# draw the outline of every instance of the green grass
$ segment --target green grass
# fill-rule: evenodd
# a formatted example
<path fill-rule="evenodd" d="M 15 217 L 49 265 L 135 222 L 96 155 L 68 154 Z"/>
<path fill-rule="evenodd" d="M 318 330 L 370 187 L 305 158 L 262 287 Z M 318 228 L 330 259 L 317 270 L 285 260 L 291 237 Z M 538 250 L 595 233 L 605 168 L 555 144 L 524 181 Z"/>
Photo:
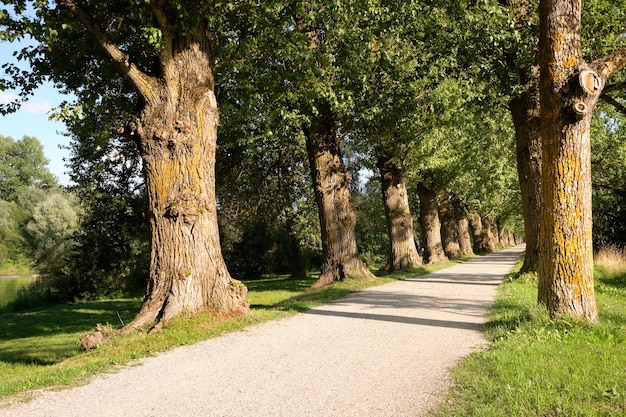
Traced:
<path fill-rule="evenodd" d="M 487 337 L 493 342 L 489 349 L 472 354 L 454 370 L 456 384 L 443 405 L 432 413 L 433 416 L 566 416 L 571 417 L 626 416 L 626 269 L 616 273 L 608 273 L 599 267 L 596 271 L 596 291 L 600 317 L 599 324 L 592 325 L 566 320 L 557 323 L 551 320 L 543 309 L 536 306 L 536 276 L 527 274 L 518 279 L 509 279 L 502 285 L 486 326 Z"/>
<path fill-rule="evenodd" d="M 98 323 L 118 328 L 131 320 L 140 307 L 140 298 L 115 299 L 60 305 L 17 312 L 0 308 L 0 398 L 27 392 L 37 388 L 80 384 L 93 374 L 109 371 L 117 365 L 127 364 L 133 360 L 163 352 L 176 346 L 189 344 L 216 336 L 225 332 L 239 330 L 249 325 L 288 316 L 325 303 L 370 286 L 379 285 L 410 276 L 423 275 L 451 264 L 447 263 L 394 274 L 368 282 L 350 280 L 313 291 L 307 290 L 317 279 L 313 274 L 305 279 L 296 279 L 286 276 L 270 276 L 245 281 L 249 290 L 248 297 L 253 311 L 249 316 L 226 319 L 215 318 L 207 314 L 184 315 L 169 323 L 164 330 L 153 334 L 136 333 L 113 339 L 87 354 L 82 352 L 78 342 L 80 334 L 93 329 Z"/>

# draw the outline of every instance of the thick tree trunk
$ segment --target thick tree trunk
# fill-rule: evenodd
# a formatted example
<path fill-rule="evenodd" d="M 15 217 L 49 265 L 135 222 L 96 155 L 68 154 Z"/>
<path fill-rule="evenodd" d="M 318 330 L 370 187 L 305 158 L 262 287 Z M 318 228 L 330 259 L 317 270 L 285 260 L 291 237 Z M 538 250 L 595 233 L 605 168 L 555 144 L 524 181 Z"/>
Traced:
<path fill-rule="evenodd" d="M 461 252 L 459 232 L 458 226 L 450 193 L 446 190 L 441 190 L 438 197 L 439 203 L 439 214 L 441 222 L 441 235 L 444 252 L 449 259 L 456 259 L 462 257 Z"/>
<path fill-rule="evenodd" d="M 316 201 L 318 208 L 322 239 L 322 264 L 320 277 L 313 287 L 320 287 L 349 278 L 369 280 L 374 278 L 372 274 L 359 256 L 355 234 L 356 214 L 349 188 L 350 178 L 342 159 L 337 141 L 336 127 L 331 110 L 326 102 L 319 105 L 319 114 L 305 131 L 307 148 Z"/>
<path fill-rule="evenodd" d="M 457 231 L 459 238 L 460 253 L 462 257 L 468 257 L 473 255 L 472 242 L 470 235 L 469 221 L 468 220 L 465 208 L 461 199 L 458 195 L 452 193 L 451 200 L 453 207 L 454 215 L 457 227 Z"/>
<path fill-rule="evenodd" d="M 496 239 L 493 232 L 494 227 L 488 215 L 482 215 L 477 211 L 475 210 L 471 221 L 472 231 L 474 239 L 474 252 L 481 253 L 491 252 L 497 248 Z"/>
<path fill-rule="evenodd" d="M 542 215 L 541 204 L 541 142 L 540 138 L 539 97 L 531 88 L 510 102 L 510 109 L 515 128 L 517 165 L 521 193 L 526 245 L 524 261 L 519 273 L 536 272 L 538 263 L 539 249 L 539 236 L 540 220 Z"/>
<path fill-rule="evenodd" d="M 248 313 L 248 305 L 245 300 L 246 288 L 242 283 L 231 278 L 222 257 L 218 229 L 215 190 L 215 156 L 217 135 L 218 115 L 207 43 L 202 33 L 194 42 L 176 53 L 166 64 L 166 73 L 172 76 L 156 86 L 157 90 L 137 120 L 134 131 L 140 138 L 149 202 L 149 218 L 151 234 L 151 260 L 149 281 L 143 305 L 137 316 L 128 327 L 133 328 L 151 327 L 184 312 L 207 310 L 221 314 Z"/>
<path fill-rule="evenodd" d="M 473 251 L 476 253 L 483 253 L 488 251 L 488 245 L 484 240 L 484 236 L 482 222 L 482 218 L 480 214 L 477 210 L 474 209 L 470 224 L 472 232 L 473 242 Z"/>
<path fill-rule="evenodd" d="M 546 306 L 552 317 L 557 318 L 564 315 L 592 321 L 598 320 L 593 281 L 592 221 L 590 143 L 590 124 L 593 107 L 605 81 L 595 72 L 584 74 L 586 67 L 583 60 L 579 33 L 581 5 L 580 0 L 541 0 L 540 5 L 540 55 L 541 79 L 540 84 L 542 160 L 542 191 L 543 215 L 540 230 L 539 282 L 538 301 Z"/>
<path fill-rule="evenodd" d="M 494 221 L 492 221 L 489 215 L 485 215 L 482 219 L 484 238 L 487 242 L 488 247 L 490 252 L 491 251 L 501 248 L 499 237 L 499 233 L 497 225 Z"/>
<path fill-rule="evenodd" d="M 389 247 L 387 264 L 385 270 L 392 271 L 413 268 L 421 266 L 421 262 L 414 239 L 413 218 L 410 211 L 407 188 L 403 170 L 391 157 L 383 156 L 378 158 L 377 164 L 381 178 L 383 202 L 385 210 L 387 229 L 389 240 Z"/>
<path fill-rule="evenodd" d="M 436 193 L 428 188 L 422 183 L 418 183 L 417 187 L 420 203 L 420 222 L 422 229 L 424 253 L 424 263 L 431 264 L 438 262 L 448 260 L 444 252 L 441 237 L 441 223 L 440 223 Z"/>

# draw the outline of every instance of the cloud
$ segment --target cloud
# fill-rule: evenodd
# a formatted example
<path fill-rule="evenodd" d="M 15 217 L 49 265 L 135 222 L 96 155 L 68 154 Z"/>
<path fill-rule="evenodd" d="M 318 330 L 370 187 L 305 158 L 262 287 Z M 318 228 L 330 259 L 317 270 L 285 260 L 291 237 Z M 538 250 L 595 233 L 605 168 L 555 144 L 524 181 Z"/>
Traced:
<path fill-rule="evenodd" d="M 32 114 L 45 114 L 49 112 L 52 108 L 48 101 L 41 102 L 34 100 L 29 100 L 21 106 L 21 110 L 27 113 Z"/>
<path fill-rule="evenodd" d="M 48 100 L 40 101 L 35 98 L 32 98 L 27 101 L 23 103 L 20 107 L 19 111 L 29 114 L 47 114 L 51 110 L 52 106 L 50 105 Z M 4 105 L 19 101 L 21 99 L 15 94 L 0 91 L 0 105 Z"/>
<path fill-rule="evenodd" d="M 0 105 L 8 104 L 14 102 L 18 100 L 18 96 L 17 95 L 0 91 Z"/>

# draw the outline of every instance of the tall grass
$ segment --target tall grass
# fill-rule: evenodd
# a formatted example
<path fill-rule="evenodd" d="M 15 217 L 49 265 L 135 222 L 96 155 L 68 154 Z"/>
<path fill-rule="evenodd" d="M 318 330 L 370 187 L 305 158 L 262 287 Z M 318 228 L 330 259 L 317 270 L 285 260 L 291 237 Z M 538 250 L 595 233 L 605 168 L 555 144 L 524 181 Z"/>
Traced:
<path fill-rule="evenodd" d="M 597 270 L 601 272 L 601 274 L 608 276 L 626 275 L 626 249 L 615 246 L 604 246 L 598 250 L 598 251 L 595 255 L 595 265 Z"/>
<path fill-rule="evenodd" d="M 586 417 L 626 415 L 626 258 L 622 249 L 602 249 L 596 258 L 595 283 L 600 319 L 598 324 L 592 325 L 571 320 L 552 321 L 544 309 L 536 304 L 537 288 L 536 275 L 527 274 L 518 279 L 509 278 L 500 288 L 496 302 L 484 330 L 492 343 L 489 348 L 472 354 L 454 370 L 456 384 L 441 407 L 430 413 L 434 416 L 505 416 L 509 417 L 550 416 Z"/>

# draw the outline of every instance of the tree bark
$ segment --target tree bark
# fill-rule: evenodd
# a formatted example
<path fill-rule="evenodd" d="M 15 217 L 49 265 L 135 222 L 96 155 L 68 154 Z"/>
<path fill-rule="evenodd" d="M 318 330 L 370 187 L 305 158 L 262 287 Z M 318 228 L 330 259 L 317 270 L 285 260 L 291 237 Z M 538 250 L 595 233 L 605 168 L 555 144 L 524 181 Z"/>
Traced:
<path fill-rule="evenodd" d="M 473 241 L 473 251 L 476 253 L 483 253 L 489 251 L 488 246 L 484 239 L 485 234 L 483 232 L 482 218 L 480 214 L 477 210 L 474 209 L 470 224 L 471 226 Z"/>
<path fill-rule="evenodd" d="M 403 170 L 393 157 L 385 156 L 379 156 L 377 163 L 381 179 L 383 202 L 385 210 L 386 222 L 389 241 L 389 248 L 385 270 L 392 271 L 419 267 L 422 263 L 418 253 L 414 237 L 413 218 L 410 211 L 407 188 Z"/>
<path fill-rule="evenodd" d="M 469 221 L 467 217 L 466 210 L 461 199 L 457 194 L 453 193 L 451 197 L 451 200 L 455 217 L 459 239 L 460 252 L 462 257 L 468 257 L 474 255 L 470 233 Z"/>
<path fill-rule="evenodd" d="M 497 223 L 493 221 L 488 214 L 482 218 L 483 225 L 483 229 L 486 233 L 486 238 L 491 252 L 492 251 L 501 248 Z"/>
<path fill-rule="evenodd" d="M 439 194 L 439 214 L 441 222 L 441 235 L 444 252 L 449 259 L 456 259 L 462 257 L 461 252 L 459 230 L 455 215 L 450 193 L 446 190 L 442 190 Z"/>
<path fill-rule="evenodd" d="M 148 193 L 151 236 L 151 258 L 149 283 L 142 308 L 130 326 L 135 327 L 151 326 L 156 322 L 170 319 L 178 314 L 206 309 L 222 314 L 247 313 L 249 304 L 245 301 L 246 287 L 241 283 L 231 278 L 222 256 L 218 228 L 215 189 L 215 159 L 218 119 L 217 103 L 213 89 L 212 68 L 209 59 L 209 46 L 199 33 L 194 47 L 190 44 L 167 61 L 168 74 L 177 74 L 159 85 L 157 99 L 148 101 L 144 110 L 137 121 L 136 130 L 140 140 Z"/>
<path fill-rule="evenodd" d="M 137 316 L 123 331 L 157 326 L 181 313 L 209 310 L 218 314 L 245 314 L 250 310 L 245 298 L 247 290 L 243 284 L 231 278 L 222 257 L 218 231 L 215 188 L 215 159 L 218 119 L 217 103 L 215 96 L 211 47 L 206 27 L 201 23 L 183 35 L 162 8 L 162 4 L 152 3 L 151 7 L 163 33 L 162 47 L 158 58 L 160 69 L 157 76 L 145 73 L 116 45 L 82 5 L 74 0 L 59 0 L 58 5 L 68 10 L 84 25 L 88 32 L 118 69 L 134 87 L 143 100 L 143 108 L 134 122 L 127 124 L 127 133 L 136 136 L 142 156 L 148 196 L 151 252 L 150 276 L 143 304 Z"/>
<path fill-rule="evenodd" d="M 579 34 L 581 1 L 541 0 L 540 5 L 540 52 L 539 56 L 541 71 L 540 83 L 542 156 L 543 214 L 540 230 L 540 243 L 538 301 L 545 305 L 553 318 L 558 318 L 564 315 L 591 321 L 597 321 L 597 310 L 593 285 L 592 214 L 591 196 L 590 129 L 592 110 L 603 85 L 603 79 L 600 75 L 587 87 L 592 92 L 587 92 L 579 77 L 585 68 Z"/>
<path fill-rule="evenodd" d="M 448 260 L 444 252 L 441 237 L 441 225 L 439 217 L 437 199 L 436 193 L 420 182 L 417 187 L 420 203 L 420 222 L 422 229 L 424 253 L 424 263 L 431 264 L 438 262 Z"/>
<path fill-rule="evenodd" d="M 350 177 L 343 162 L 337 140 L 336 123 L 328 103 L 322 101 L 318 106 L 319 114 L 313 120 L 309 128 L 305 128 L 306 142 L 316 201 L 318 208 L 322 239 L 322 263 L 320 277 L 313 287 L 317 288 L 323 286 L 349 278 L 368 280 L 375 278 L 359 256 L 355 232 L 356 214 L 349 188 Z"/>
<path fill-rule="evenodd" d="M 497 229 L 494 236 L 494 227 L 493 223 L 488 215 L 482 215 L 477 211 L 475 209 L 472 219 L 472 228 L 474 240 L 474 251 L 477 253 L 483 253 L 490 252 L 497 249 Z"/>
<path fill-rule="evenodd" d="M 541 142 L 540 138 L 539 97 L 531 87 L 518 97 L 511 100 L 509 105 L 515 129 L 517 166 L 521 193 L 526 245 L 524 261 L 519 273 L 536 272 L 538 263 L 539 249 L 539 232 L 541 215 Z"/>

